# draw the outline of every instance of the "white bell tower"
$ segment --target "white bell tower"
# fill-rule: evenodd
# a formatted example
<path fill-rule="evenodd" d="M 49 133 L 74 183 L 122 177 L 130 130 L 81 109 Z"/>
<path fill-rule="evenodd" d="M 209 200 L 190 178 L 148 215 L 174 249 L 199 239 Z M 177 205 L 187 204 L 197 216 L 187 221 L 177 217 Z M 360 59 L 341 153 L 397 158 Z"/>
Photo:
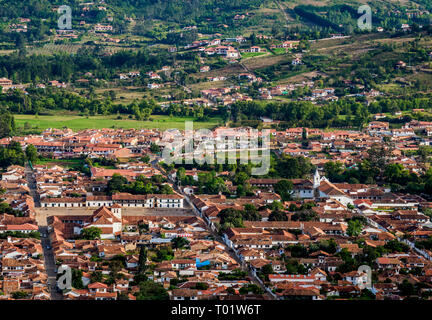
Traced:
<path fill-rule="evenodd" d="M 122 207 L 120 205 L 116 204 L 114 204 L 110 209 L 114 216 L 121 220 L 122 218 Z"/>
<path fill-rule="evenodd" d="M 318 170 L 317 168 L 313 177 L 313 188 L 315 189 L 319 187 L 321 182 L 321 178 L 319 173 Z"/>

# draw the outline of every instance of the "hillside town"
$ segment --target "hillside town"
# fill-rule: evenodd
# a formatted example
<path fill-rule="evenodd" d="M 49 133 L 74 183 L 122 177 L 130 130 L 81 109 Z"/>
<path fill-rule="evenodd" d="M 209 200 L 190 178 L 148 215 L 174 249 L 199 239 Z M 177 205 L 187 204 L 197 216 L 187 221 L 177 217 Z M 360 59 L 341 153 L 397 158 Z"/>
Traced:
<path fill-rule="evenodd" d="M 2 174 L 0 185 L 2 192 L 0 227 L 1 243 L 1 299 L 132 300 L 144 298 L 147 286 L 172 300 L 230 300 L 234 299 L 305 300 L 348 299 L 366 297 L 382 300 L 400 300 L 410 296 L 429 297 L 432 288 L 431 215 L 432 203 L 427 195 L 402 192 L 384 183 L 363 183 L 351 181 L 336 181 L 329 169 L 329 162 L 355 170 L 378 144 L 388 151 L 381 160 L 412 176 L 421 175 L 427 170 L 423 159 L 412 152 L 430 144 L 431 123 L 412 120 L 400 129 L 390 129 L 388 122 L 374 121 L 360 131 L 291 128 L 283 131 L 269 130 L 271 151 L 277 159 L 306 159 L 311 169 L 300 179 L 249 176 L 225 166 L 216 171 L 202 165 L 191 169 L 165 163 L 160 151 L 177 135 L 175 131 L 109 129 L 73 131 L 69 129 L 48 129 L 41 134 L 1 139 L 0 145 L 6 148 L 14 144 L 24 150 L 34 147 L 38 158 L 22 165 L 10 165 Z M 60 290 L 56 281 L 56 272 L 62 265 L 72 269 L 72 287 Z M 239 139 L 252 129 L 219 127 L 210 132 L 215 137 L 221 134 Z M 370 286 L 366 288 L 370 275 L 357 269 L 359 265 L 370 265 L 373 275 Z"/>
<path fill-rule="evenodd" d="M 270 311 L 291 315 L 291 306 L 301 308 L 302 314 L 325 313 L 322 308 L 308 308 L 304 302 L 341 301 L 364 314 L 369 310 L 355 303 L 365 300 L 416 302 L 432 301 L 432 1 L 354 1 L 324 0 L 307 2 L 287 0 L 209 0 L 201 1 L 157 0 L 31 1 L 4 0 L 0 6 L 0 301 L 13 304 L 20 300 L 71 305 L 91 301 L 114 301 L 92 309 L 100 316 L 121 301 L 147 301 L 148 307 L 138 303 L 141 312 L 156 311 L 162 319 L 226 317 L 270 318 Z M 397 308 L 381 308 L 389 318 Z M 36 310 L 32 308 L 13 309 L 13 313 Z"/>

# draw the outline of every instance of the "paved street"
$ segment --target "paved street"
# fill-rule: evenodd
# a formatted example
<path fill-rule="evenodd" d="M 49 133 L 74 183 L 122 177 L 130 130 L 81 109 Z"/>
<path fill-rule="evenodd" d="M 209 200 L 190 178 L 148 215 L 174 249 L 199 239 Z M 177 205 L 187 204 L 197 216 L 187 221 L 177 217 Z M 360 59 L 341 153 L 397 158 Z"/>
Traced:
<path fill-rule="evenodd" d="M 62 300 L 62 294 L 56 291 L 56 278 L 55 263 L 50 241 L 48 235 L 46 224 L 46 218 L 44 219 L 45 223 L 43 224 L 39 224 L 39 231 L 41 235 L 41 243 L 43 250 L 45 268 L 48 276 L 48 286 L 52 300 Z M 29 165 L 27 164 L 25 169 L 26 177 L 30 190 L 30 194 L 33 198 L 35 203 L 36 211 L 40 205 L 39 200 L 39 196 L 37 192 L 36 185 L 36 181 L 34 177 L 33 173 Z M 38 220 L 38 217 L 35 218 Z"/>
<path fill-rule="evenodd" d="M 36 181 L 33 172 L 28 164 L 26 164 L 25 169 L 26 181 L 27 179 L 28 186 L 30 190 L 30 194 L 33 198 L 35 203 L 35 207 L 39 207 L 40 205 L 40 200 L 39 196 L 37 192 L 36 185 Z"/>
<path fill-rule="evenodd" d="M 41 234 L 41 239 L 43 250 L 45 264 L 45 268 L 48 275 L 48 279 L 50 294 L 52 300 L 62 300 L 62 294 L 57 291 L 56 284 L 56 274 L 55 267 L 56 269 L 53 253 L 51 248 L 51 244 L 49 239 L 47 236 L 47 227 L 39 226 L 39 231 Z M 48 249 L 48 245 L 49 247 L 51 249 Z"/>

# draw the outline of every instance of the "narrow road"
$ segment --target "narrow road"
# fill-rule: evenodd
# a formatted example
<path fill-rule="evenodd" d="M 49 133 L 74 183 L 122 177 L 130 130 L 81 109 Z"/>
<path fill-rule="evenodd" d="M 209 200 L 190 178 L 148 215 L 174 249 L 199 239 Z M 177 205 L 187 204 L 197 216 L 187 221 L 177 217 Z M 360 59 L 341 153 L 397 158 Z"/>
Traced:
<path fill-rule="evenodd" d="M 48 287 L 50 292 L 51 300 L 62 300 L 63 298 L 62 294 L 57 291 L 56 280 L 56 267 L 50 241 L 48 235 L 48 231 L 46 226 L 39 226 L 39 231 L 41 235 L 41 242 L 43 250 L 44 260 L 45 264 L 45 268 L 48 276 Z"/>
<path fill-rule="evenodd" d="M 43 251 L 45 269 L 47 273 L 48 277 L 48 287 L 50 294 L 52 300 L 62 300 L 63 297 L 61 293 L 57 292 L 56 283 L 56 269 L 53 252 L 52 252 L 50 240 L 49 240 L 47 227 L 46 222 L 42 225 L 38 223 L 39 227 L 38 231 L 41 235 L 41 243 Z M 37 189 L 36 180 L 34 176 L 33 172 L 28 164 L 26 164 L 25 173 L 28 186 L 30 190 L 30 195 L 34 198 L 35 207 L 40 207 L 40 198 Z"/>
<path fill-rule="evenodd" d="M 39 195 L 37 191 L 37 186 L 35 177 L 33 172 L 28 164 L 26 164 L 25 171 L 26 179 L 30 190 L 30 194 L 33 198 L 34 199 L 35 207 L 40 207 L 40 199 Z"/>

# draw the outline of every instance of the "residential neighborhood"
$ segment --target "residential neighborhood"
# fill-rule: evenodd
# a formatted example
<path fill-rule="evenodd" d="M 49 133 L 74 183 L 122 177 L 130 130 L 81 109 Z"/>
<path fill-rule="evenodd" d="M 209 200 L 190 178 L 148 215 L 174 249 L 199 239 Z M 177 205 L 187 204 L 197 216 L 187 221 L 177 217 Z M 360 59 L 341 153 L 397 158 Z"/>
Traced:
<path fill-rule="evenodd" d="M 361 131 L 330 131 L 307 128 L 291 128 L 283 131 L 269 130 L 272 141 L 270 148 L 279 159 L 306 159 L 311 169 L 302 179 L 252 177 L 229 169 L 217 172 L 202 168 L 189 169 L 164 163 L 159 151 L 175 138 L 175 134 L 156 130 L 87 130 L 79 131 L 51 129 L 37 135 L 1 139 L 0 144 L 5 147 L 14 143 L 23 149 L 32 148 L 46 164 L 28 162 L 23 165 L 11 165 L 1 174 L 2 206 L 8 210 L 2 214 L 0 235 L 4 234 L 2 260 L 4 299 L 24 295 L 32 299 L 49 299 L 60 292 L 62 299 L 95 300 L 137 299 L 142 292 L 136 280 L 140 275 L 162 287 L 171 300 L 209 300 L 232 296 L 275 300 L 294 299 L 316 300 L 358 298 L 367 295 L 380 299 L 404 299 L 407 294 L 405 287 L 422 285 L 421 296 L 427 296 L 432 255 L 428 240 L 432 233 L 430 218 L 431 202 L 421 196 L 397 192 L 385 185 L 335 181 L 329 162 L 349 169 L 357 165 L 381 144 L 388 143 L 385 160 L 412 175 L 422 174 L 425 169 L 420 157 L 404 155 L 403 151 L 428 144 L 428 135 L 424 133 L 432 123 L 411 121 L 398 131 L 390 129 L 387 122 L 373 121 Z M 52 292 L 46 270 L 51 264 L 54 272 L 67 265 L 73 272 L 72 287 Z M 249 134 L 250 128 L 220 128 L 212 130 L 213 137 L 224 136 L 241 137 Z M 375 279 L 367 289 L 368 275 L 356 270 L 359 263 L 370 265 Z M 289 186 L 280 189 L 285 181 Z M 239 183 L 240 176 L 247 178 Z"/>
<path fill-rule="evenodd" d="M 392 301 L 423 302 L 432 300 L 432 5 L 429 1 L 365 1 L 361 3 L 327 0 L 306 2 L 286 0 L 126 1 L 28 1 L 4 0 L 0 5 L 0 270 L 0 300 L 93 301 L 150 301 L 152 310 L 159 311 L 158 304 L 175 305 L 169 316 L 236 316 L 244 315 L 260 317 L 259 307 L 277 303 L 289 311 L 292 303 L 307 314 L 306 302 L 325 301 Z M 358 304 L 350 310 L 367 310 Z M 194 307 L 192 301 L 207 301 Z"/>

